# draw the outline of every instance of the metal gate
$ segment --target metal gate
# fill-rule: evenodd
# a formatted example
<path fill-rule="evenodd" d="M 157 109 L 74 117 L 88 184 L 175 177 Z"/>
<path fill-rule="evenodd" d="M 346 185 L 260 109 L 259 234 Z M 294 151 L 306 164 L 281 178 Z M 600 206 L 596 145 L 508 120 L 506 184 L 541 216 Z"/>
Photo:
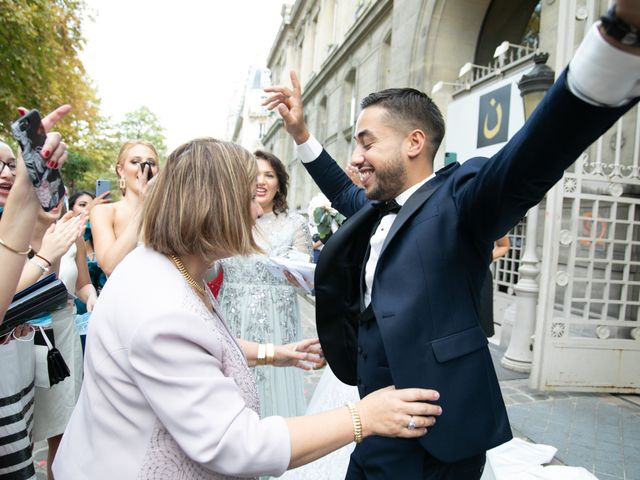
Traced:
<path fill-rule="evenodd" d="M 543 249 L 533 367 L 530 379 L 532 388 L 589 391 L 640 392 L 640 172 L 639 161 L 640 139 L 640 110 L 636 107 L 585 152 L 548 196 Z"/>
<path fill-rule="evenodd" d="M 538 304 L 530 387 L 549 390 L 597 391 L 640 393 L 640 112 L 636 106 L 584 153 L 547 196 Z M 607 1 L 589 0 L 586 5 L 575 1 L 558 3 L 558 25 L 566 27 L 558 31 L 556 58 L 556 71 L 560 71 L 569 60 L 575 47 L 588 27 L 607 7 Z"/>

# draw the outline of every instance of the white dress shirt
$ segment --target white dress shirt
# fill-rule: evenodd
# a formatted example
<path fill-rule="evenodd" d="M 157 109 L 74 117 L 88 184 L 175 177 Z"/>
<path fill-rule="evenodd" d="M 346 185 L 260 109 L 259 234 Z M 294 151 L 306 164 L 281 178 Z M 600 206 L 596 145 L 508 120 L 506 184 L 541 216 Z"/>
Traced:
<path fill-rule="evenodd" d="M 371 294 L 374 275 L 380 254 L 386 238 L 397 215 L 396 213 L 389 213 L 382 218 L 370 240 L 370 253 L 365 268 L 365 283 L 364 304 L 366 308 L 371 303 Z M 424 184 L 436 176 L 434 172 L 430 176 L 409 188 L 395 198 L 396 202 L 402 207 L 413 193 L 419 189 Z"/>
<path fill-rule="evenodd" d="M 570 91 L 579 98 L 594 105 L 619 106 L 624 104 L 640 94 L 640 56 L 630 54 L 614 47 L 604 40 L 598 29 L 594 23 L 570 63 L 567 83 Z M 383 218 L 370 241 L 371 250 L 365 269 L 366 290 L 364 295 L 365 305 L 368 306 L 371 300 L 371 290 L 375 271 L 382 246 L 390 228 L 397 215 L 389 214 Z M 322 146 L 315 137 L 311 136 L 306 142 L 296 146 L 297 155 L 304 164 L 318 159 L 322 151 Z M 401 193 L 395 200 L 402 206 L 412 194 L 422 185 L 435 176 L 433 174 Z"/>

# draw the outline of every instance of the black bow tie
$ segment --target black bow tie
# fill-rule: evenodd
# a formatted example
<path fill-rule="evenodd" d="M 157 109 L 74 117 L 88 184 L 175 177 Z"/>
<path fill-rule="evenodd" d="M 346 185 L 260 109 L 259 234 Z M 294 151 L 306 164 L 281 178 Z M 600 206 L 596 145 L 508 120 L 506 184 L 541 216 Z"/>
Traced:
<path fill-rule="evenodd" d="M 400 211 L 401 207 L 396 201 L 397 200 L 393 199 L 386 202 L 381 202 L 373 205 L 375 209 L 379 211 L 379 219 L 389 214 L 396 214 Z"/>

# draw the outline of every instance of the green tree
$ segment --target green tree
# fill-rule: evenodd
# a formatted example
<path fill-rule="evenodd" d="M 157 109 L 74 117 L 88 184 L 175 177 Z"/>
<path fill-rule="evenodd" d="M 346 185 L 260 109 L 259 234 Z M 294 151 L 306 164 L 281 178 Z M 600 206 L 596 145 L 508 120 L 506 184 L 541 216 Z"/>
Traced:
<path fill-rule="evenodd" d="M 109 120 L 104 118 L 98 118 L 94 131 L 89 133 L 81 131 L 81 138 L 69 151 L 69 159 L 62 170 L 63 178 L 70 192 L 81 190 L 93 191 L 95 187 L 95 181 L 100 178 L 111 180 L 113 185 L 117 183 L 114 167 L 120 145 L 120 141 L 115 129 Z"/>
<path fill-rule="evenodd" d="M 8 136 L 10 123 L 17 117 L 17 106 L 34 107 L 45 113 L 61 104 L 70 103 L 74 109 L 57 127 L 63 134 L 67 143 L 71 145 L 80 138 L 81 132 L 94 132 L 99 103 L 94 89 L 87 77 L 82 63 L 78 55 L 85 43 L 81 29 L 86 9 L 85 0 L 0 0 L 0 67 L 2 71 L 0 78 L 0 133 Z"/>
<path fill-rule="evenodd" d="M 91 191 L 95 190 L 95 180 L 100 179 L 109 179 L 112 184 L 112 199 L 117 193 L 116 185 L 118 181 L 115 171 L 115 165 L 120 147 L 125 142 L 129 140 L 145 140 L 151 142 L 156 148 L 161 160 L 165 157 L 166 153 L 164 130 L 160 124 L 158 117 L 147 107 L 142 107 L 126 114 L 124 120 L 115 125 L 110 119 L 98 118 L 92 129 L 87 128 L 79 132 L 79 139 L 70 149 L 69 160 L 63 169 L 63 176 L 65 183 L 70 191 L 85 189 Z"/>
<path fill-rule="evenodd" d="M 119 137 L 122 143 L 129 140 L 144 140 L 153 144 L 158 152 L 160 158 L 166 157 L 166 147 L 164 129 L 161 125 L 158 116 L 146 106 L 142 106 L 136 110 L 126 114 L 124 120 L 117 125 L 116 130 Z"/>

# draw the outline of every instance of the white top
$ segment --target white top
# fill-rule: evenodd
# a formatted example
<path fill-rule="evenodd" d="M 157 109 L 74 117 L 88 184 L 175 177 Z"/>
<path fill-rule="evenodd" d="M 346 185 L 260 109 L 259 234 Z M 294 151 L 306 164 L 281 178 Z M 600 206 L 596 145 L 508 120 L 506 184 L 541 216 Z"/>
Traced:
<path fill-rule="evenodd" d="M 78 274 L 78 270 L 76 262 L 77 248 L 75 241 L 60 260 L 60 266 L 59 277 L 65 285 L 66 289 L 70 294 L 75 295 L 76 291 L 76 286 Z"/>
<path fill-rule="evenodd" d="M 640 56 L 627 53 L 612 46 L 604 40 L 598 29 L 594 23 L 571 61 L 567 81 L 569 89 L 572 93 L 582 100 L 595 105 L 619 106 L 624 104 L 640 94 Z M 370 255 L 365 268 L 365 289 L 364 300 L 366 306 L 370 303 L 374 273 L 382 246 L 397 214 L 389 214 L 382 219 L 375 233 L 370 240 Z M 312 136 L 304 143 L 296 146 L 297 155 L 304 164 L 319 158 L 323 148 L 316 138 Z M 395 200 L 401 205 L 423 184 L 434 176 L 433 174 L 399 195 Z"/>
<path fill-rule="evenodd" d="M 118 265 L 99 297 L 88 332 L 84 381 L 79 400 L 66 430 L 53 467 L 55 478 L 81 480 L 152 478 L 193 479 L 222 479 L 263 475 L 282 475 L 290 460 L 290 440 L 288 428 L 282 416 L 259 420 L 256 389 L 243 353 L 220 316 L 209 312 L 169 259 L 146 247 L 138 247 Z"/>

